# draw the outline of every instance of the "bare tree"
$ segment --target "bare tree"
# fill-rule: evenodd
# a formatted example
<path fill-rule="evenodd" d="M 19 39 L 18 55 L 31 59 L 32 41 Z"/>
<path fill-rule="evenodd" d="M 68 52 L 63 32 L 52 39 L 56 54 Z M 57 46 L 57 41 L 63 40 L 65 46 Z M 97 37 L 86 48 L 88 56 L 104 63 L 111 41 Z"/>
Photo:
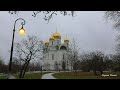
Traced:
<path fill-rule="evenodd" d="M 4 63 L 3 59 L 0 55 L 0 73 L 3 73 L 4 69 L 3 71 Z"/>
<path fill-rule="evenodd" d="M 0 73 L 6 73 L 7 75 L 8 71 L 8 66 L 7 63 L 6 65 L 2 56 L 0 56 Z"/>
<path fill-rule="evenodd" d="M 35 36 L 29 36 L 28 34 L 27 39 L 23 39 L 20 43 L 16 43 L 16 49 L 15 50 L 18 57 L 22 62 L 21 61 L 22 66 L 20 72 L 19 78 L 24 78 L 24 76 L 30 61 L 40 57 L 41 55 L 43 44 L 43 43 L 40 39 Z"/>
<path fill-rule="evenodd" d="M 49 20 L 53 18 L 53 15 L 56 15 L 61 14 L 65 16 L 68 15 L 74 16 L 74 11 L 31 11 L 33 12 L 32 16 L 35 17 L 39 14 L 42 14 L 40 13 L 44 14 L 43 20 L 44 18 L 44 20 L 49 22 Z M 20 11 L 9 11 L 10 14 L 19 14 Z"/>
<path fill-rule="evenodd" d="M 105 14 L 105 18 L 108 20 L 109 19 L 114 21 L 115 22 L 114 27 L 118 30 L 120 30 L 120 11 L 106 11 Z M 119 71 L 120 69 L 119 70 L 120 65 L 117 63 L 119 63 L 120 51 L 120 42 L 119 44 L 120 40 L 120 34 L 118 34 L 116 38 L 117 44 L 116 45 L 115 52 L 116 50 L 116 55 L 113 55 L 113 58 L 114 62 L 113 60 L 114 64 L 113 67 L 114 71 Z"/>
<path fill-rule="evenodd" d="M 91 58 L 90 53 L 85 53 L 81 55 L 80 56 L 81 60 L 80 64 L 80 68 L 82 71 L 89 72 L 91 70 L 92 62 Z"/>
<path fill-rule="evenodd" d="M 81 69 L 87 71 L 93 70 L 95 76 L 96 74 L 97 76 L 97 71 L 100 71 L 101 75 L 103 74 L 104 66 L 105 68 L 104 63 L 104 54 L 100 51 L 95 51 L 97 52 L 92 52 L 85 54 L 81 55 L 81 60 L 82 58 L 81 65 Z"/>
<path fill-rule="evenodd" d="M 20 72 L 21 62 L 18 58 L 14 57 L 13 56 L 12 65 L 12 73 L 16 73 Z M 9 65 L 9 64 L 8 63 L 8 65 Z"/>
<path fill-rule="evenodd" d="M 118 71 L 119 73 L 120 69 L 120 54 L 116 53 L 118 54 L 112 55 L 112 70 L 116 72 Z"/>
<path fill-rule="evenodd" d="M 35 71 L 41 71 L 42 74 L 42 66 L 43 68 L 41 61 L 40 63 L 40 59 L 39 59 L 34 62 L 32 63 L 34 63 L 34 67 Z"/>
<path fill-rule="evenodd" d="M 77 63 L 79 60 L 79 49 L 81 48 L 79 48 L 77 43 L 75 39 L 73 38 L 70 44 L 71 54 L 68 56 L 69 64 L 71 67 L 71 72 L 73 69 L 76 73 L 77 69 Z"/>
<path fill-rule="evenodd" d="M 120 27 L 120 11 L 106 11 L 105 13 L 105 17 L 108 21 L 109 18 L 109 20 L 113 20 L 115 22 L 114 27 L 119 29 Z"/>
<path fill-rule="evenodd" d="M 104 70 L 111 71 L 112 71 L 113 66 L 113 62 L 112 58 L 113 60 L 113 55 L 111 54 L 107 55 L 105 55 L 104 58 Z"/>
<path fill-rule="evenodd" d="M 0 65 L 5 63 L 4 62 L 4 61 L 2 57 L 0 55 Z"/>
<path fill-rule="evenodd" d="M 98 70 L 98 72 L 99 70 L 102 76 L 103 72 L 103 66 L 104 66 L 103 62 L 104 54 L 100 51 L 95 51 L 97 52 L 93 52 L 91 53 L 92 61 L 92 70 L 93 70 L 95 75 L 97 75 L 96 71 Z"/>

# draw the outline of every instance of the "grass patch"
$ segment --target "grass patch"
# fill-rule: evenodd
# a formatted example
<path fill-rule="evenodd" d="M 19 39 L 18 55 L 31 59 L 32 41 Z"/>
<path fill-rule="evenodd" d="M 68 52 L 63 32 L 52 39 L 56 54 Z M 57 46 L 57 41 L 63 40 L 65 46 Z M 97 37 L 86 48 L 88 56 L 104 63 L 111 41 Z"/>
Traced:
<path fill-rule="evenodd" d="M 54 77 L 60 79 L 120 79 L 120 72 L 104 72 L 105 75 L 108 75 L 113 74 L 118 76 L 107 76 L 105 77 L 101 76 L 98 72 L 98 76 L 96 76 L 92 73 L 94 72 L 75 72 L 77 73 L 73 72 L 59 72 L 61 73 L 57 73 L 53 74 Z"/>
<path fill-rule="evenodd" d="M 44 72 L 41 74 L 42 73 L 37 73 L 25 74 L 24 79 L 41 79 L 42 75 L 47 73 L 51 73 L 49 72 Z M 18 76 L 17 77 L 18 79 Z"/>
<path fill-rule="evenodd" d="M 6 75 L 4 74 L 0 74 L 0 79 L 5 79 L 6 77 Z"/>
<path fill-rule="evenodd" d="M 26 73 L 24 77 L 24 79 L 41 79 L 42 75 L 47 73 L 51 73 L 49 72 L 43 72 L 42 74 L 40 73 Z M 6 75 L 5 74 L 3 75 L 0 74 L 0 79 L 6 79 Z M 12 74 L 17 78 L 15 79 L 19 79 L 19 75 L 17 74 Z"/>

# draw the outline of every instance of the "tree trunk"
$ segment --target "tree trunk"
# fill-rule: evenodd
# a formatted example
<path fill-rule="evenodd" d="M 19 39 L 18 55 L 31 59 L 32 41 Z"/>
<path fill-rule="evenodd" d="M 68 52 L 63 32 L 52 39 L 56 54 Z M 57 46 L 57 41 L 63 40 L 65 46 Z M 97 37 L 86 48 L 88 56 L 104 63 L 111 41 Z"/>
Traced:
<path fill-rule="evenodd" d="M 75 67 L 74 65 L 75 73 L 77 72 L 77 65 L 75 61 Z"/>
<path fill-rule="evenodd" d="M 100 70 L 101 75 L 104 73 L 102 72 L 104 71 Z"/>
<path fill-rule="evenodd" d="M 72 71 L 72 64 L 71 66 L 71 73 Z"/>
<path fill-rule="evenodd" d="M 23 79 L 24 77 L 25 73 L 29 64 L 29 60 L 26 64 L 22 77 Z"/>
<path fill-rule="evenodd" d="M 20 78 L 22 78 L 23 71 L 25 67 L 26 63 L 25 62 L 20 71 L 19 79 Z"/>
<path fill-rule="evenodd" d="M 26 70 L 25 70 L 28 65 L 26 64 L 29 62 L 25 62 L 22 68 L 21 69 L 20 73 L 19 78 L 24 78 L 24 73 L 25 75 Z M 26 67 L 26 65 L 27 65 L 27 66 Z"/>
<path fill-rule="evenodd" d="M 41 67 L 41 75 L 42 73 L 42 65 Z"/>
<path fill-rule="evenodd" d="M 93 71 L 95 76 L 97 76 L 96 70 Z"/>

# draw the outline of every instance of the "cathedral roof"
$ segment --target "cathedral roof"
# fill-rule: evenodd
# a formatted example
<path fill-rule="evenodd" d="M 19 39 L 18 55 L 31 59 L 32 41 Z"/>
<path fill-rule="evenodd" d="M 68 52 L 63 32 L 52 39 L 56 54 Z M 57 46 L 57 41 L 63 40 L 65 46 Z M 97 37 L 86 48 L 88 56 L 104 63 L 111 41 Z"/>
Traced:
<path fill-rule="evenodd" d="M 69 39 L 68 38 L 64 38 L 64 42 L 69 42 Z"/>
<path fill-rule="evenodd" d="M 45 41 L 45 44 L 49 44 L 49 42 L 47 41 Z"/>
<path fill-rule="evenodd" d="M 61 35 L 56 31 L 52 36 L 55 38 L 57 38 L 61 39 Z"/>
<path fill-rule="evenodd" d="M 50 40 L 54 40 L 54 37 L 52 36 L 48 39 Z"/>
<path fill-rule="evenodd" d="M 57 32 L 53 33 L 49 39 L 50 40 L 54 40 L 56 38 L 61 39 L 61 35 L 56 31 Z M 64 42 L 69 42 L 69 40 L 66 36 L 66 38 L 64 38 Z M 49 44 L 49 41 L 45 41 L 45 44 Z"/>

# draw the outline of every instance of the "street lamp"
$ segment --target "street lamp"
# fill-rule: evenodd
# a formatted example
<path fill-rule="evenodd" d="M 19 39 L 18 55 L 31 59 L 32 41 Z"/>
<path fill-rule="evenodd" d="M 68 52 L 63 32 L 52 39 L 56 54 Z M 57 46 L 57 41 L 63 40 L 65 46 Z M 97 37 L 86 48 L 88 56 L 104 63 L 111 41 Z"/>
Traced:
<path fill-rule="evenodd" d="M 22 35 L 25 34 L 25 29 L 24 31 L 23 25 L 25 25 L 25 20 L 21 18 L 19 18 L 15 21 L 13 31 L 12 43 L 10 57 L 9 66 L 9 70 L 8 79 L 12 78 L 11 72 L 12 62 L 13 50 L 14 39 L 15 31 L 16 22 L 19 20 L 23 20 L 22 21 L 21 23 L 22 27 L 23 28 L 19 29 L 19 33 Z"/>

